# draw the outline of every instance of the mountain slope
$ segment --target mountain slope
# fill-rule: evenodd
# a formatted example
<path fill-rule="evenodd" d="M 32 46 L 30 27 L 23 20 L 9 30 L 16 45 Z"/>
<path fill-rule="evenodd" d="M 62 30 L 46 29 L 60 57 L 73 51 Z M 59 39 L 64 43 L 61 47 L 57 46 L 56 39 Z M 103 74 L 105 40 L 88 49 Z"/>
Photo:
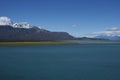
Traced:
<path fill-rule="evenodd" d="M 39 28 L 40 27 L 33 26 L 29 24 L 26 22 L 19 22 L 19 23 L 11 21 L 11 19 L 7 17 L 0 17 L 0 40 L 3 41 L 9 41 L 24 40 L 22 41 L 27 40 L 65 40 L 74 39 L 74 37 L 65 32 L 51 32 L 47 30 Z"/>
<path fill-rule="evenodd" d="M 7 40 L 67 40 L 75 38 L 73 37 L 67 33 L 65 32 L 52 32 L 42 29 L 36 27 L 28 28 L 30 29 L 22 28 L 12 28 L 14 27 L 7 25 L 3 25 L 5 26 L 0 26 L 0 40 L 4 40 L 2 41 Z"/>

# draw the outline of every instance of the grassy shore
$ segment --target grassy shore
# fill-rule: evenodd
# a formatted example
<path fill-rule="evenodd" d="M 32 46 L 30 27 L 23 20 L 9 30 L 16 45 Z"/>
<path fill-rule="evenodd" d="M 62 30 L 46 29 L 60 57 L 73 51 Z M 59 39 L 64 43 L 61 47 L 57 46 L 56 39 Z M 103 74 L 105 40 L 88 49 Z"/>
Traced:
<path fill-rule="evenodd" d="M 119 44 L 120 46 L 120 41 L 116 41 L 108 40 L 70 40 L 67 42 L 75 42 L 79 44 Z"/>
<path fill-rule="evenodd" d="M 0 42 L 0 46 L 24 46 L 37 45 L 57 45 L 70 44 L 120 44 L 120 41 L 95 41 L 91 40 L 93 41 L 89 40 L 91 41 L 81 40 L 76 41 L 72 40 L 73 41 L 2 41 Z"/>
<path fill-rule="evenodd" d="M 68 44 L 77 44 L 75 42 L 71 42 L 59 41 L 40 41 L 34 42 L 30 42 L 24 41 L 26 42 L 0 42 L 0 46 L 18 46 L 31 45 L 55 45 Z"/>

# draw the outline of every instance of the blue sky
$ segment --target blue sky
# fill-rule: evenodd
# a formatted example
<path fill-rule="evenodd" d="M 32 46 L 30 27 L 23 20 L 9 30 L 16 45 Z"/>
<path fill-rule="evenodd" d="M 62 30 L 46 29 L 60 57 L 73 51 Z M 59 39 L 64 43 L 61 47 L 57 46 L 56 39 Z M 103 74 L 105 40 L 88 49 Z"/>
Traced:
<path fill-rule="evenodd" d="M 21 22 L 21 21 L 30 23 L 31 24 L 42 27 L 42 28 L 53 31 L 64 31 L 69 33 L 75 36 L 84 36 L 88 35 L 93 32 L 101 31 L 107 28 L 117 27 L 120 28 L 120 0 L 0 0 L 0 16 L 6 16 L 10 18 L 14 21 L 17 22 Z"/>

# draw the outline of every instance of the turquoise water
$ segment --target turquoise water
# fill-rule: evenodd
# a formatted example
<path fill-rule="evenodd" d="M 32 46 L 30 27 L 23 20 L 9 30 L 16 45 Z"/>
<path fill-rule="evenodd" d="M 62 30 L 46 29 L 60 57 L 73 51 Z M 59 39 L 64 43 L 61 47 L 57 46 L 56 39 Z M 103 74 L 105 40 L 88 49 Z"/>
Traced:
<path fill-rule="evenodd" d="M 74 45 L 56 45 L 36 46 L 8 46 L 0 47 L 0 80 L 120 80 L 120 45 L 103 45 L 105 44 L 99 45 L 86 44 L 82 45 L 76 44 Z"/>

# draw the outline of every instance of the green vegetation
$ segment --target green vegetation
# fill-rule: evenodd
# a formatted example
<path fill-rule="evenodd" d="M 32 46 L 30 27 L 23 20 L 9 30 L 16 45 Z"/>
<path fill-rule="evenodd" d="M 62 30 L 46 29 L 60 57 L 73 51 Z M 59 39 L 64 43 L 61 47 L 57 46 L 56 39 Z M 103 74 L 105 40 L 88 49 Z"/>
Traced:
<path fill-rule="evenodd" d="M 67 41 L 0 41 L 0 46 L 24 46 L 37 45 L 57 45 L 70 44 L 120 44 L 120 41 L 108 41 L 94 40 L 69 40 Z"/>
<path fill-rule="evenodd" d="M 71 42 L 59 41 L 37 41 L 33 42 L 27 41 L 29 42 L 26 41 L 24 42 L 0 42 L 0 46 L 17 46 L 30 45 L 54 45 L 67 44 L 77 44 L 75 42 Z"/>

